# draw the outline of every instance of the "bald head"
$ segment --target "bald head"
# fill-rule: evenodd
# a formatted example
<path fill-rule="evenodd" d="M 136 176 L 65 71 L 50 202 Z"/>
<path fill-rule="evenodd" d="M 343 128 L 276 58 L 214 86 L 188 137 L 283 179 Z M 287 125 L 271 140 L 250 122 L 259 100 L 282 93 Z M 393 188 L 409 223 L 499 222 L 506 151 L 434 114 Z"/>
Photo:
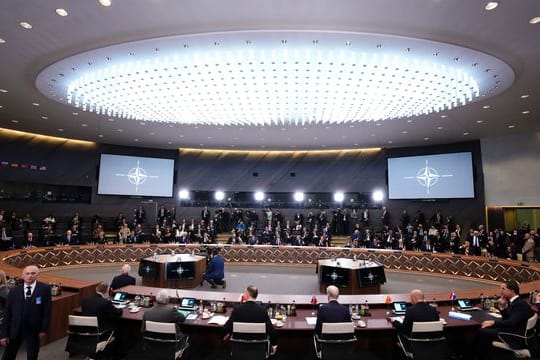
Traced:
<path fill-rule="evenodd" d="M 122 274 L 127 274 L 129 273 L 131 269 L 130 265 L 126 264 L 122 266 L 121 271 Z"/>
<path fill-rule="evenodd" d="M 21 275 L 24 281 L 25 285 L 31 285 L 37 280 L 39 273 L 39 268 L 35 265 L 27 265 L 23 270 Z"/>
<path fill-rule="evenodd" d="M 415 289 L 410 292 L 411 303 L 414 304 L 421 302 L 423 302 L 425 298 L 423 291 L 419 289 Z"/>
<path fill-rule="evenodd" d="M 337 300 L 339 296 L 339 291 L 338 287 L 334 286 L 335 285 L 331 285 L 327 287 L 327 296 L 329 300 Z"/>

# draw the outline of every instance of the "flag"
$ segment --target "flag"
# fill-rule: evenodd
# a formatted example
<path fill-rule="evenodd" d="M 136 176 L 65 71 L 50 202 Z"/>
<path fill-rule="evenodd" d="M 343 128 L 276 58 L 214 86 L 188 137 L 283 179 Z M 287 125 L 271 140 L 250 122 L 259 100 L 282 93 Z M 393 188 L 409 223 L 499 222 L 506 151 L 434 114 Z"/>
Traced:
<path fill-rule="evenodd" d="M 455 301 L 457 297 L 455 291 L 452 291 L 450 295 L 450 300 L 454 301 L 454 299 Z"/>
<path fill-rule="evenodd" d="M 391 297 L 387 295 L 385 299 L 385 304 L 391 304 L 392 302 L 392 301 Z"/>
<path fill-rule="evenodd" d="M 311 301 L 309 302 L 313 305 L 316 305 L 317 303 L 317 299 L 315 295 L 312 295 Z"/>

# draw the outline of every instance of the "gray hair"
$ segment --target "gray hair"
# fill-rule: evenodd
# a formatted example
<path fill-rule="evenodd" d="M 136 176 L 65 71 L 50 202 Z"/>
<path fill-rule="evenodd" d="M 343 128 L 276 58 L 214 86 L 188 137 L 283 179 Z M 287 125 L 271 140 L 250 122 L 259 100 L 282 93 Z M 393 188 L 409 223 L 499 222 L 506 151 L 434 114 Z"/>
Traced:
<path fill-rule="evenodd" d="M 167 290 L 165 289 L 161 289 L 156 296 L 156 302 L 159 304 L 168 304 L 169 300 L 169 296 Z"/>
<path fill-rule="evenodd" d="M 122 273 L 124 274 L 128 274 L 130 272 L 131 268 L 132 267 L 128 264 L 124 264 L 121 269 Z"/>

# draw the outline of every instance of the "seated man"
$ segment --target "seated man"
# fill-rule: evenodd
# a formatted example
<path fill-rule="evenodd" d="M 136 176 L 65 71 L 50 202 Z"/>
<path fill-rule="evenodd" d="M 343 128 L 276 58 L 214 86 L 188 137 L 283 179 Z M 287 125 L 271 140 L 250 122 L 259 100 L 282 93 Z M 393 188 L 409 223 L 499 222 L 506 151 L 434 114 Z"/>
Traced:
<path fill-rule="evenodd" d="M 208 268 L 206 272 L 203 276 L 203 280 L 202 280 L 200 285 L 202 286 L 205 280 L 209 282 L 212 288 L 216 288 L 216 284 L 220 285 L 224 288 L 226 288 L 226 282 L 224 279 L 224 265 L 225 265 L 223 257 L 220 254 L 220 248 L 216 247 L 213 251 L 213 256 L 209 263 Z"/>
<path fill-rule="evenodd" d="M 271 347 L 270 351 L 270 355 L 274 355 L 277 350 L 277 338 L 275 330 L 267 313 L 266 309 L 256 303 L 255 301 L 258 295 L 258 288 L 250 284 L 245 290 L 243 296 L 246 300 L 245 302 L 235 307 L 226 323 L 225 323 L 224 328 L 227 334 L 224 339 L 227 340 L 233 332 L 233 323 L 236 322 L 259 323 L 266 323 L 266 333 L 269 338 Z"/>
<path fill-rule="evenodd" d="M 513 280 L 509 280 L 501 286 L 501 297 L 498 301 L 498 306 L 501 311 L 502 319 L 484 321 L 478 331 L 478 343 L 477 353 L 479 357 L 488 356 L 485 351 L 492 349 L 492 341 L 500 341 L 499 332 L 503 332 L 515 334 L 520 336 L 524 335 L 528 319 L 534 315 L 534 313 L 529 304 L 519 297 L 519 286 L 517 282 Z M 514 349 L 520 349 L 525 347 L 523 339 L 512 336 L 503 336 L 502 340 Z"/>
<path fill-rule="evenodd" d="M 113 278 L 113 279 L 110 285 L 111 290 L 115 291 L 116 290 L 125 286 L 131 285 L 135 285 L 137 280 L 133 277 L 129 275 L 129 273 L 131 269 L 130 265 L 126 264 L 122 266 L 121 270 L 121 274 Z"/>
<path fill-rule="evenodd" d="M 411 334 L 414 321 L 415 322 L 422 322 L 439 321 L 439 314 L 436 309 L 425 302 L 425 297 L 423 291 L 419 289 L 415 289 L 410 292 L 410 298 L 412 305 L 406 309 L 405 315 L 402 323 L 398 321 L 393 321 L 392 324 L 398 331 L 398 335 L 400 342 L 404 346 L 406 351 L 410 352 L 410 343 L 407 339 Z"/>
<path fill-rule="evenodd" d="M 149 321 L 169 323 L 176 323 L 176 328 L 177 336 L 181 339 L 185 337 L 185 336 L 181 331 L 179 324 L 185 320 L 185 316 L 177 311 L 174 307 L 168 305 L 169 301 L 169 297 L 166 289 L 161 289 L 158 293 L 156 297 L 156 304 L 150 309 L 146 311 L 143 316 L 142 329 L 144 332 L 145 328 L 145 321 Z"/>
<path fill-rule="evenodd" d="M 348 307 L 338 303 L 339 289 L 333 285 L 329 285 L 326 290 L 328 299 L 328 304 L 325 304 L 320 307 L 317 313 L 317 319 L 315 329 L 316 334 L 321 335 L 322 325 L 324 323 L 351 322 L 351 315 L 349 311 Z"/>

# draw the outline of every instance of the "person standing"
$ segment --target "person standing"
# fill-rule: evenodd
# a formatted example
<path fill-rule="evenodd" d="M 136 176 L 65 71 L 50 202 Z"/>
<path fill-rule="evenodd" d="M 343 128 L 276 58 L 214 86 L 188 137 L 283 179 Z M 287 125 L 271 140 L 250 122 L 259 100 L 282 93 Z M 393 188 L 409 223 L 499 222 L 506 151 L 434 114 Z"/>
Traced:
<path fill-rule="evenodd" d="M 264 323 L 266 324 L 266 332 L 269 338 L 271 347 L 270 351 L 270 355 L 274 355 L 277 350 L 277 336 L 266 309 L 255 302 L 258 295 L 258 289 L 253 285 L 249 285 L 245 290 L 243 296 L 246 300 L 245 302 L 235 307 L 226 323 L 225 323 L 224 328 L 227 334 L 225 340 L 229 338 L 233 330 L 233 322 Z"/>
<path fill-rule="evenodd" d="M 317 317 L 315 329 L 315 333 L 321 336 L 322 324 L 325 323 L 351 322 L 351 315 L 349 311 L 348 307 L 338 303 L 339 291 L 338 287 L 331 285 L 326 288 L 328 303 L 320 307 L 317 313 Z"/>
<path fill-rule="evenodd" d="M 225 266 L 224 258 L 220 254 L 220 248 L 216 247 L 213 251 L 213 256 L 209 264 L 208 269 L 204 275 L 200 285 L 202 286 L 205 280 L 209 282 L 212 288 L 216 288 L 216 284 L 220 285 L 224 288 L 226 288 L 226 280 L 224 280 L 224 264 Z"/>
<path fill-rule="evenodd" d="M 0 344 L 6 348 L 2 360 L 14 360 L 21 344 L 26 341 L 27 360 L 37 360 L 39 351 L 40 342 L 40 338 L 44 337 L 49 327 L 51 314 L 51 287 L 44 283 L 37 281 L 39 274 L 39 268 L 34 265 L 28 265 L 23 269 L 22 274 L 23 283 L 10 291 L 8 296 L 1 329 Z"/>
<path fill-rule="evenodd" d="M 136 283 L 136 279 L 132 276 L 128 275 L 131 269 L 130 265 L 126 264 L 124 264 L 121 269 L 121 274 L 113 278 L 113 279 L 110 285 L 111 290 L 115 291 L 116 290 L 125 286 L 131 285 L 135 285 Z"/>

